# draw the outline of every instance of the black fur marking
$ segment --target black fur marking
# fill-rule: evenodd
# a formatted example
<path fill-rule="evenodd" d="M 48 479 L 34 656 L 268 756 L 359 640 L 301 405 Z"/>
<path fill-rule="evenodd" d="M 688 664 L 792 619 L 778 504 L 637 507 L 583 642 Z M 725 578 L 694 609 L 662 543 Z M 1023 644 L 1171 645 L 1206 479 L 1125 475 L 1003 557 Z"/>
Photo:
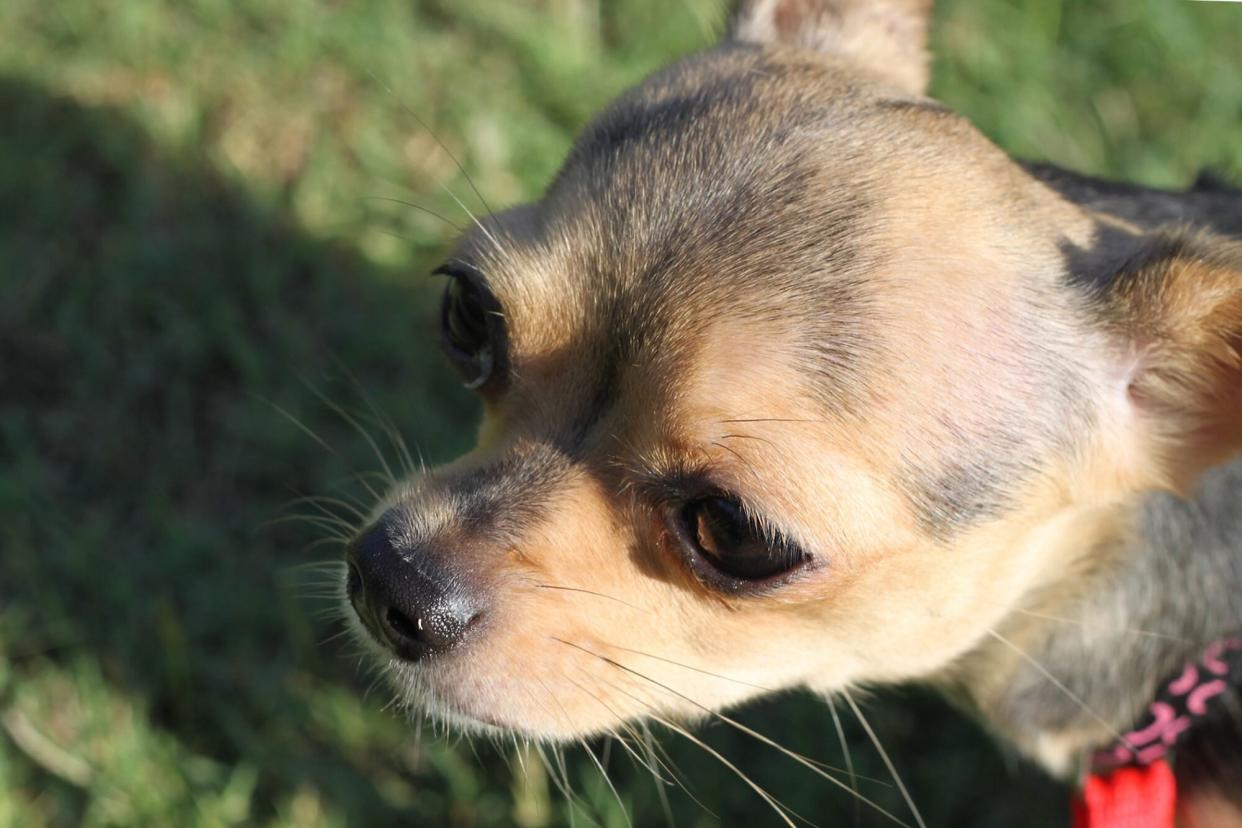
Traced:
<path fill-rule="evenodd" d="M 747 72 L 715 79 L 710 85 L 697 87 L 651 101 L 629 96 L 624 97 L 606 111 L 585 130 L 576 143 L 567 165 L 588 159 L 613 158 L 638 145 L 656 144 L 674 134 L 687 132 L 722 107 L 743 105 L 752 92 L 755 77 Z"/>
<path fill-rule="evenodd" d="M 1065 276 L 1067 283 L 1073 287 L 1083 290 L 1093 297 L 1103 296 L 1114 283 L 1117 276 L 1135 257 L 1142 244 L 1142 237 L 1105 222 L 1097 222 L 1092 243 L 1084 248 L 1065 241 L 1060 246 L 1065 262 Z"/>
<path fill-rule="evenodd" d="M 572 450 L 580 446 L 585 440 L 595 425 L 600 422 L 615 402 L 619 388 L 621 364 L 623 357 L 618 353 L 614 352 L 605 355 L 600 361 L 601 367 L 598 380 L 587 404 L 570 430 L 569 445 Z"/>
<path fill-rule="evenodd" d="M 543 443 L 523 450 L 508 453 L 489 465 L 469 470 L 455 477 L 442 480 L 443 490 L 451 493 L 456 509 L 454 526 L 469 533 L 499 538 L 516 538 L 538 521 L 546 511 L 557 486 L 569 472 L 571 462 L 560 451 Z"/>
<path fill-rule="evenodd" d="M 1008 492 L 1012 484 L 1002 466 L 989 457 L 981 455 L 948 466 L 909 481 L 908 493 L 921 528 L 934 538 L 941 541 L 948 540 L 956 532 L 999 515 L 1009 499 Z"/>
<path fill-rule="evenodd" d="M 1046 164 L 1025 164 L 1028 172 L 1070 201 L 1090 210 L 1112 216 L 1133 224 L 1145 232 L 1161 227 L 1196 227 L 1242 240 L 1242 191 L 1222 184 L 1216 178 L 1204 179 L 1203 175 L 1189 191 L 1171 191 L 1089 177 Z"/>

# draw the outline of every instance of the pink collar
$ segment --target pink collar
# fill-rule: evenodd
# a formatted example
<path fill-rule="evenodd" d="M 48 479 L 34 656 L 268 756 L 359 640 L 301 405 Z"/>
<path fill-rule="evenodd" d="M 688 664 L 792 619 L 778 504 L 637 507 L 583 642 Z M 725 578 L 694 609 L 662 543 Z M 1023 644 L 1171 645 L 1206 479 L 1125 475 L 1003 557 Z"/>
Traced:
<path fill-rule="evenodd" d="M 1176 781 L 1169 763 L 1169 754 L 1181 737 L 1213 712 L 1214 701 L 1227 690 L 1231 682 L 1242 682 L 1242 638 L 1226 638 L 1215 642 L 1206 649 L 1199 660 L 1187 664 L 1179 675 L 1164 683 L 1139 724 L 1108 747 L 1094 754 L 1080 794 L 1075 801 L 1073 811 L 1075 828 L 1173 828 L 1175 824 Z"/>

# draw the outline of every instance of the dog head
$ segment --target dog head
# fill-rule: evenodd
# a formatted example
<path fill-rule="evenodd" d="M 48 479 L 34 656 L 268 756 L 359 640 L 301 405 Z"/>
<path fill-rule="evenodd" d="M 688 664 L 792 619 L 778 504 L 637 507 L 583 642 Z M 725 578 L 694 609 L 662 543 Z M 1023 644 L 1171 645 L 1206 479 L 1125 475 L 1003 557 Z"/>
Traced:
<path fill-rule="evenodd" d="M 460 724 L 562 739 L 607 730 L 643 716 L 688 719 L 771 690 L 802 685 L 821 689 L 930 676 L 970 650 L 1031 593 L 1070 577 L 1096 533 L 1111 531 L 1118 502 L 1150 486 L 1180 484 L 1242 442 L 1237 420 L 1242 305 L 1238 251 L 1211 240 L 1105 223 L 1034 180 L 961 118 L 926 97 L 926 1 L 757 0 L 742 3 L 722 44 L 659 73 L 620 98 L 587 127 L 541 200 L 478 221 L 443 266 L 442 346 L 485 406 L 477 448 L 462 458 L 394 486 L 348 553 L 347 592 L 360 629 L 409 701 Z M 1129 240 L 1120 252 L 1098 253 L 1104 228 Z M 1086 257 L 1109 272 L 1092 282 L 1073 271 Z"/>

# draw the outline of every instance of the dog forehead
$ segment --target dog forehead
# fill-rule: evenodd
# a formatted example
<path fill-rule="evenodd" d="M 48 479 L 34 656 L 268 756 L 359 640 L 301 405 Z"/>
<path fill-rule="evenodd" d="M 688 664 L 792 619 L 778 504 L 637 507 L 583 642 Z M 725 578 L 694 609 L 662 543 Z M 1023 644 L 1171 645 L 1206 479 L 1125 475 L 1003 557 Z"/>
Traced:
<path fill-rule="evenodd" d="M 543 199 L 487 220 L 468 235 L 463 257 L 479 262 L 503 309 L 516 364 L 525 378 L 549 377 L 581 387 L 646 366 L 653 377 L 667 376 L 714 355 L 695 348 L 702 330 L 743 329 L 751 337 L 770 335 L 792 350 L 788 355 L 834 405 L 854 394 L 865 372 L 870 296 L 868 277 L 888 252 L 871 237 L 875 216 L 895 185 L 876 146 L 914 119 L 884 105 L 866 84 L 822 61 L 746 47 L 727 47 L 691 59 L 657 75 L 620 98 L 586 128 Z"/>
<path fill-rule="evenodd" d="M 746 47 L 726 47 L 678 64 L 622 96 L 585 130 L 542 200 L 485 221 L 471 233 L 464 247 L 493 287 L 505 317 L 515 372 L 541 410 L 594 412 L 573 418 L 588 424 L 606 410 L 627 377 L 642 375 L 661 382 L 721 359 L 719 350 L 698 348 L 705 330 L 741 331 L 751 340 L 766 337 L 810 387 L 832 412 L 865 404 L 882 365 L 876 357 L 891 340 L 922 325 L 902 322 L 914 272 L 946 257 L 953 235 L 943 232 L 950 215 L 978 224 L 967 166 L 956 157 L 982 140 L 944 109 L 921 99 L 899 100 L 829 61 Z M 974 258 L 971 245 L 948 258 Z"/>
<path fill-rule="evenodd" d="M 716 256 L 776 243 L 773 230 L 788 223 L 790 209 L 813 211 L 805 223 L 811 223 L 826 210 L 838 229 L 861 210 L 869 183 L 860 154 L 839 136 L 850 131 L 849 120 L 866 117 L 853 110 L 859 90 L 817 62 L 781 61 L 754 48 L 734 47 L 715 50 L 664 70 L 620 97 L 584 129 L 542 201 L 546 220 L 569 233 L 585 231 L 614 263 L 618 253 L 655 263 L 689 247 Z"/>
<path fill-rule="evenodd" d="M 671 328 L 727 314 L 742 318 L 785 318 L 801 309 L 825 320 L 834 317 L 831 305 L 854 276 L 867 244 L 869 218 L 884 186 L 867 158 L 868 142 L 852 138 L 854 123 L 875 120 L 848 79 L 813 61 L 777 58 L 750 47 L 729 47 L 698 56 L 657 75 L 620 98 L 584 130 L 563 167 L 534 211 L 552 280 L 579 296 L 594 315 L 605 311 L 637 343 Z"/>

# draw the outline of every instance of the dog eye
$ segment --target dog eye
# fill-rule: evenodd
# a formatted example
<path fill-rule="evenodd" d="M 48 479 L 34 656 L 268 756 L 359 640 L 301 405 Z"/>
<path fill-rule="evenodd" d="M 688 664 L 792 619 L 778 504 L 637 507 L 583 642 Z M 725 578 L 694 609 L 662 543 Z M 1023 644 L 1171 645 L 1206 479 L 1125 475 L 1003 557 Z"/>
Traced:
<path fill-rule="evenodd" d="M 499 317 L 490 310 L 494 302 L 479 286 L 467 271 L 451 266 L 443 266 L 434 273 L 449 277 L 441 302 L 441 340 L 446 352 L 463 377 L 468 388 L 479 388 L 490 378 L 495 366 L 495 328 Z"/>
<path fill-rule="evenodd" d="M 715 573 L 737 581 L 759 581 L 787 572 L 806 560 L 807 556 L 795 545 L 783 539 L 766 537 L 763 531 L 735 500 L 724 496 L 715 495 L 687 502 L 681 509 L 681 534 L 697 557 L 708 564 Z M 717 583 L 714 585 L 737 589 L 739 584 Z"/>

